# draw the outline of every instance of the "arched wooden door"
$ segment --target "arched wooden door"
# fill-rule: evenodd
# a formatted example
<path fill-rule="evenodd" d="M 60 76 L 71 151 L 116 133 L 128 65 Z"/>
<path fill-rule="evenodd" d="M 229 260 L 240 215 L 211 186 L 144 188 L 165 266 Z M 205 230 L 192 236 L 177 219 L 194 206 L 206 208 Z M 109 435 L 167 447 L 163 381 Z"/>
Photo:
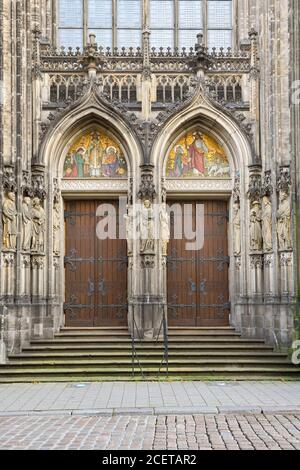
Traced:
<path fill-rule="evenodd" d="M 65 234 L 66 240 L 65 263 L 65 320 L 66 326 L 127 326 L 127 253 L 126 240 L 118 239 L 99 240 L 96 234 L 96 226 L 100 219 L 96 215 L 97 208 L 102 201 L 96 200 L 74 200 L 65 202 Z M 115 206 L 117 229 L 118 234 L 118 201 L 104 201 Z"/>
<path fill-rule="evenodd" d="M 229 262 L 227 229 L 228 223 L 228 213 L 227 202 L 210 200 L 211 201 L 188 201 L 184 202 L 170 201 L 169 206 L 175 203 L 182 209 L 171 214 L 171 238 L 168 249 L 168 273 L 167 278 L 168 300 L 168 325 L 173 326 L 224 326 L 229 324 L 229 314 L 230 310 L 228 280 L 228 266 Z M 189 240 L 185 237 L 183 223 L 181 214 L 190 211 L 194 231 L 196 227 L 196 204 L 204 204 L 204 247 L 200 250 L 186 250 L 186 244 Z M 175 227 L 182 226 L 183 235 L 181 239 L 174 239 Z"/>

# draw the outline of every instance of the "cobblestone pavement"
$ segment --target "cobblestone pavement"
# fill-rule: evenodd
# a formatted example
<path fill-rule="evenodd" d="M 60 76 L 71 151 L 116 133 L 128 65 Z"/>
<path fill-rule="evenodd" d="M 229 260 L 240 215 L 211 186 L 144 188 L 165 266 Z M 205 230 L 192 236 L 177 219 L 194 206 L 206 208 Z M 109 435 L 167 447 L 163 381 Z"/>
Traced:
<path fill-rule="evenodd" d="M 131 415 L 107 417 L 86 416 L 0 417 L 0 449 L 62 449 L 135 450 L 139 449 L 154 450 L 208 450 L 212 449 L 219 450 L 300 450 L 300 415 L 220 415 L 209 415 L 129 416 Z"/>
<path fill-rule="evenodd" d="M 135 412 L 151 415 L 184 414 L 188 415 L 206 413 L 212 414 L 227 413 L 245 414 L 250 412 L 255 413 L 278 414 L 291 413 L 300 414 L 300 381 L 286 382 L 275 381 L 265 382 L 248 381 L 208 382 L 199 381 L 189 382 L 181 382 L 114 382 L 92 383 L 6 384 L 0 384 L 0 415 L 17 414 L 51 413 L 74 414 L 87 414 L 110 415 Z"/>

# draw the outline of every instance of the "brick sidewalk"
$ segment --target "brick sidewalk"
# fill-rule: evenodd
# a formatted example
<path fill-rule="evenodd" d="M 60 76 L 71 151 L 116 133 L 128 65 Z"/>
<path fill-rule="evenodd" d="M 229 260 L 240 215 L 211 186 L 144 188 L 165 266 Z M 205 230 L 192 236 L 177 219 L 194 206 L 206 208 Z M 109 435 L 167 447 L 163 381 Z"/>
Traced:
<path fill-rule="evenodd" d="M 21 414 L 52 414 L 77 415 L 96 414 L 101 415 L 128 414 L 137 413 L 147 415 L 153 415 L 184 414 L 189 415 L 205 413 L 213 414 L 232 413 L 240 414 L 251 413 L 257 414 L 261 413 L 278 414 L 291 413 L 300 414 L 300 382 L 199 382 L 114 382 L 90 383 L 8 384 L 0 384 L 0 415 Z"/>
<path fill-rule="evenodd" d="M 104 450 L 108 449 L 123 450 L 127 449 L 134 450 L 141 449 L 152 450 L 203 450 L 207 449 L 226 450 L 266 449 L 273 450 L 300 450 L 300 415 L 230 415 L 226 416 L 221 415 L 155 416 L 130 416 L 96 417 L 86 416 L 0 417 L 0 449 L 93 449 Z"/>

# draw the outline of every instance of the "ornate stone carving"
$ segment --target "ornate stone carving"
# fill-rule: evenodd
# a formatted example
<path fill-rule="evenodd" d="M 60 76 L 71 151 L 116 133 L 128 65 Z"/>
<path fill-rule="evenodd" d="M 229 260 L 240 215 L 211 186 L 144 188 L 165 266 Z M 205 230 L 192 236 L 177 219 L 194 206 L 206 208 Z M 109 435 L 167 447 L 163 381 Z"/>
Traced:
<path fill-rule="evenodd" d="M 273 267 L 274 261 L 274 255 L 272 254 L 265 254 L 264 257 L 264 266 L 269 267 Z"/>
<path fill-rule="evenodd" d="M 281 251 L 292 250 L 291 231 L 291 204 L 290 197 L 289 193 L 284 190 L 280 190 L 279 195 L 279 207 L 277 213 L 277 230 L 279 250 Z"/>
<path fill-rule="evenodd" d="M 272 227 L 272 205 L 269 197 L 267 196 L 263 196 L 262 203 L 262 226 L 263 246 L 263 250 L 266 252 L 270 252 L 273 250 Z"/>
<path fill-rule="evenodd" d="M 32 226 L 32 250 L 35 252 L 44 252 L 45 225 L 46 221 L 45 212 L 38 197 L 35 197 L 32 202 L 32 208 L 31 212 L 33 228 Z"/>
<path fill-rule="evenodd" d="M 250 252 L 258 252 L 262 251 L 263 246 L 262 229 L 262 214 L 260 198 L 261 198 L 261 180 L 260 169 L 258 166 L 254 166 L 251 170 L 250 177 L 249 189 L 247 194 L 250 201 L 250 218 L 249 222 L 250 242 Z"/>
<path fill-rule="evenodd" d="M 154 213 L 151 201 L 148 198 L 143 201 L 142 207 L 140 213 L 140 224 L 139 228 L 140 236 L 140 252 L 143 254 L 153 254 L 155 246 L 154 237 Z"/>
<path fill-rule="evenodd" d="M 32 231 L 32 224 L 31 205 L 31 201 L 30 197 L 26 196 L 23 198 L 22 207 L 22 242 L 21 246 L 23 251 L 29 251 L 31 247 Z"/>
<path fill-rule="evenodd" d="M 235 178 L 233 190 L 232 192 L 233 202 L 236 203 L 240 204 L 240 176 L 239 172 L 237 172 Z"/>
<path fill-rule="evenodd" d="M 261 255 L 251 255 L 250 258 L 250 264 L 251 268 L 255 269 L 257 268 L 262 269 L 263 267 L 263 256 Z"/>
<path fill-rule="evenodd" d="M 250 250 L 253 252 L 261 252 L 263 243 L 262 234 L 262 213 L 261 209 L 260 202 L 254 201 L 251 206 L 250 215 Z"/>
<path fill-rule="evenodd" d="M 147 166 L 145 165 L 142 169 L 141 181 L 140 188 L 138 194 L 138 198 L 142 200 L 147 200 L 153 202 L 153 201 L 156 196 L 156 192 L 155 187 L 153 181 L 152 167 L 151 166 Z"/>
<path fill-rule="evenodd" d="M 127 205 L 127 214 L 124 215 L 126 228 L 127 249 L 128 256 L 132 256 L 133 252 L 133 238 L 134 232 L 133 234 L 134 225 L 133 208 L 131 205 Z"/>
<path fill-rule="evenodd" d="M 17 231 L 17 220 L 16 197 L 14 192 L 10 191 L 4 194 L 4 198 L 2 211 L 3 233 L 3 246 L 5 249 L 14 250 L 16 249 Z"/>
<path fill-rule="evenodd" d="M 260 200 L 262 187 L 261 182 L 261 176 L 258 168 L 254 168 L 254 172 L 250 175 L 250 180 L 248 192 L 248 197 L 251 203 L 252 204 L 256 203 L 255 202 Z"/>
<path fill-rule="evenodd" d="M 55 270 L 58 270 L 60 267 L 60 258 L 58 257 L 54 257 L 53 260 L 53 266 Z"/>
<path fill-rule="evenodd" d="M 233 230 L 234 250 L 234 255 L 238 257 L 241 253 L 241 224 L 240 209 L 240 205 L 238 202 L 234 202 L 233 207 L 233 214 L 232 218 Z"/>
<path fill-rule="evenodd" d="M 168 212 L 166 203 L 165 202 L 161 204 L 159 216 L 160 220 L 160 237 L 162 244 L 162 252 L 163 256 L 167 256 L 167 251 L 168 245 L 170 238 L 170 217 Z"/>
<path fill-rule="evenodd" d="M 265 196 L 270 197 L 273 193 L 273 188 L 272 181 L 271 170 L 267 170 L 269 171 L 266 171 L 264 177 L 261 188 L 261 196 Z"/>
<path fill-rule="evenodd" d="M 15 193 L 17 188 L 15 176 L 15 170 L 13 166 L 5 166 L 3 170 L 3 189 L 5 193 L 11 192 Z"/>
<path fill-rule="evenodd" d="M 56 199 L 54 199 L 53 210 L 53 250 L 54 254 L 59 255 L 60 251 L 60 239 L 61 219 L 61 209 L 60 200 Z"/>
<path fill-rule="evenodd" d="M 32 256 L 31 261 L 31 265 L 33 269 L 37 269 L 40 270 L 44 268 L 44 257 L 42 256 Z"/>
<path fill-rule="evenodd" d="M 280 174 L 277 181 L 277 191 L 279 195 L 278 197 L 277 226 L 277 232 L 279 251 L 288 251 L 292 250 L 291 229 L 291 203 L 290 188 L 292 183 L 291 179 L 290 168 L 288 167 L 280 167 Z"/>
<path fill-rule="evenodd" d="M 283 191 L 287 193 L 291 192 L 290 191 L 290 188 L 292 184 L 291 178 L 290 169 L 289 167 L 281 167 L 280 170 L 280 174 L 277 181 L 277 190 L 278 192 Z"/>
<path fill-rule="evenodd" d="M 169 178 L 165 180 L 165 187 L 168 192 L 188 191 L 189 192 L 209 191 L 220 192 L 231 192 L 233 187 L 232 180 L 225 180 L 203 179 L 169 179 Z"/>
<path fill-rule="evenodd" d="M 44 200 L 46 196 L 47 193 L 45 187 L 44 174 L 38 173 L 32 175 L 32 188 L 34 196 L 40 199 L 40 200 Z"/>
<path fill-rule="evenodd" d="M 61 181 L 61 190 L 65 192 L 90 191 L 98 191 L 113 192 L 117 191 L 126 192 L 128 189 L 128 183 L 125 179 L 123 180 L 115 180 L 111 178 L 104 178 L 99 180 L 93 179 L 95 180 L 65 180 L 67 179 Z"/>
<path fill-rule="evenodd" d="M 271 196 L 273 193 L 273 189 L 271 177 L 271 171 L 266 171 L 265 174 L 261 189 L 262 203 L 262 226 L 263 244 L 263 248 L 264 252 L 269 252 L 273 251 L 273 242 L 272 231 L 273 225 L 272 216 L 273 218 L 272 209 Z"/>
<path fill-rule="evenodd" d="M 239 257 L 241 253 L 241 227 L 240 204 L 240 175 L 238 171 L 235 178 L 234 187 L 232 192 L 233 204 L 233 212 L 232 219 L 233 229 L 234 251 L 234 255 Z"/>
<path fill-rule="evenodd" d="M 143 256 L 141 261 L 141 265 L 143 269 L 144 269 L 148 268 L 153 269 L 155 265 L 155 256 L 150 254 L 146 254 L 148 255 Z"/>
<path fill-rule="evenodd" d="M 291 253 L 280 253 L 280 266 L 291 266 L 293 263 L 293 254 Z"/>
<path fill-rule="evenodd" d="M 30 255 L 23 254 L 21 260 L 22 258 L 22 266 L 26 269 L 31 267 L 31 259 Z"/>
<path fill-rule="evenodd" d="M 14 264 L 15 257 L 13 253 L 2 253 L 2 257 L 3 265 L 6 267 L 12 267 Z"/>

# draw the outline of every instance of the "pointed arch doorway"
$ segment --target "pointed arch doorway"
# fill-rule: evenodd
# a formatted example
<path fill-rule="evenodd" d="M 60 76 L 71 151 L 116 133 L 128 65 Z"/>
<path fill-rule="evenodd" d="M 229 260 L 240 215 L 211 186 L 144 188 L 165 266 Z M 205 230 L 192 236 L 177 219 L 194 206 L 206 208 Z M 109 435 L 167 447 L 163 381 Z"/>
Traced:
<path fill-rule="evenodd" d="M 64 309 L 66 326 L 77 327 L 110 327 L 127 325 L 127 245 L 120 227 L 123 215 L 123 209 L 120 200 L 120 187 L 128 186 L 128 162 L 125 151 L 120 141 L 109 131 L 98 126 L 91 126 L 78 134 L 66 149 L 63 165 L 63 186 L 78 188 L 72 195 L 67 195 L 64 204 L 65 248 L 65 298 Z M 104 237 L 99 234 L 98 229 L 102 219 Z M 114 228 L 113 233 L 104 234 L 105 228 Z"/>

